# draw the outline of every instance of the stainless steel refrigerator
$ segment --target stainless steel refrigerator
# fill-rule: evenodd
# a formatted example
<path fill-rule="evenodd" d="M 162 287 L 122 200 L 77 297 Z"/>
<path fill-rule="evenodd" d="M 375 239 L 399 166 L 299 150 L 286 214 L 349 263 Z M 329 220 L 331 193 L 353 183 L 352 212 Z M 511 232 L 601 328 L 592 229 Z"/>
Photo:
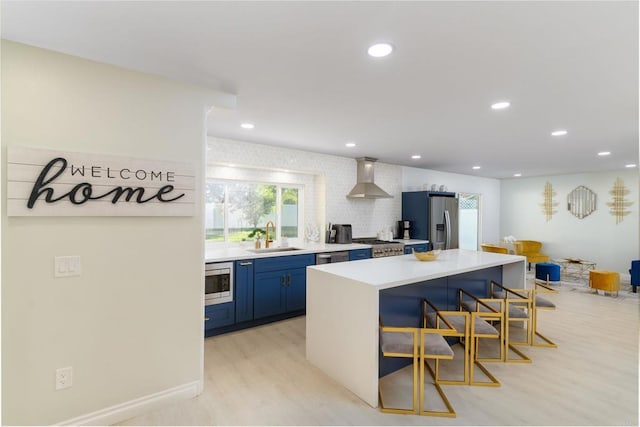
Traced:
<path fill-rule="evenodd" d="M 433 195 L 429 197 L 429 236 L 434 249 L 454 249 L 459 247 L 458 243 L 459 237 L 458 226 L 459 222 L 458 209 L 458 199 L 454 197 L 437 196 Z"/>

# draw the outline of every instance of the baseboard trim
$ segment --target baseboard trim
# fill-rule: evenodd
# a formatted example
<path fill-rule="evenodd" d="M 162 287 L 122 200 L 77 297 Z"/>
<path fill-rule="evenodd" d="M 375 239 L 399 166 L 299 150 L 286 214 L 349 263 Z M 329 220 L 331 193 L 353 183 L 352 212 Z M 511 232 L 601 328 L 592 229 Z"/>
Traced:
<path fill-rule="evenodd" d="M 202 392 L 202 381 L 195 381 L 159 392 L 106 408 L 84 415 L 55 424 L 56 425 L 110 425 L 149 412 L 162 406 L 191 398 L 196 396 Z"/>

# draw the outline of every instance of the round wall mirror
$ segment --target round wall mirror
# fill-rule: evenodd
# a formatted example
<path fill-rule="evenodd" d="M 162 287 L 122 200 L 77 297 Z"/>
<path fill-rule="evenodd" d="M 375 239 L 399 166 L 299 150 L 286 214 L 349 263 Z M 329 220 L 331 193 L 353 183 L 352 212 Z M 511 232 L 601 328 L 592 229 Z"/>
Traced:
<path fill-rule="evenodd" d="M 570 192 L 567 197 L 567 209 L 575 216 L 580 219 L 582 219 L 596 210 L 596 193 L 584 186 L 579 186 Z"/>

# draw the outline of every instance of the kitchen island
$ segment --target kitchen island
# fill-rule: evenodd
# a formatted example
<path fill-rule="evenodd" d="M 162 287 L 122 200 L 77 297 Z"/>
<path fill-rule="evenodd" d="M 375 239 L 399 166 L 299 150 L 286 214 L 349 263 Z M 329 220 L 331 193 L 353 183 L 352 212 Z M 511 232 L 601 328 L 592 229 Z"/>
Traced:
<path fill-rule="evenodd" d="M 426 297 L 442 308 L 451 309 L 457 305 L 458 289 L 464 289 L 476 295 L 487 294 L 491 279 L 512 287 L 525 288 L 526 257 L 455 249 L 442 252 L 436 261 L 420 262 L 412 255 L 363 260 L 354 262 L 307 267 L 306 357 L 309 361 L 373 407 L 378 406 L 378 380 L 380 373 L 386 374 L 389 369 L 379 366 L 378 329 L 381 314 L 387 326 L 418 326 L 421 299 Z"/>

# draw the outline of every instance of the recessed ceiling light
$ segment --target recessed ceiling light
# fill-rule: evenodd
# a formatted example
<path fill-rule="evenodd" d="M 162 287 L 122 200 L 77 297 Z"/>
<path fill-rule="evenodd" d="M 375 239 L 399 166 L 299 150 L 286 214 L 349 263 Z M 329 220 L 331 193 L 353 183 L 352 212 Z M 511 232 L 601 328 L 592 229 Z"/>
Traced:
<path fill-rule="evenodd" d="M 379 43 L 373 45 L 369 47 L 367 52 L 370 56 L 378 58 L 387 56 L 392 53 L 393 49 L 392 45 L 388 43 Z"/>
<path fill-rule="evenodd" d="M 515 177 L 520 177 L 523 175 L 520 173 L 516 173 L 512 175 Z"/>
<path fill-rule="evenodd" d="M 492 104 L 491 107 L 492 109 L 496 110 L 508 108 L 510 106 L 510 102 L 508 101 L 502 101 Z"/>
<path fill-rule="evenodd" d="M 421 155 L 412 155 L 411 158 L 414 159 L 420 159 L 421 157 Z"/>
<path fill-rule="evenodd" d="M 242 123 L 240 126 L 245 129 L 252 129 L 256 126 L 252 123 Z"/>
<path fill-rule="evenodd" d="M 481 169 L 481 166 L 473 166 L 472 168 L 473 170 L 477 170 Z"/>
<path fill-rule="evenodd" d="M 563 136 L 567 134 L 569 132 L 565 130 L 557 130 L 550 133 L 552 134 L 550 135 L 555 136 Z"/>
<path fill-rule="evenodd" d="M 356 143 L 354 142 L 348 142 L 344 145 L 347 147 L 352 148 L 356 146 Z"/>
<path fill-rule="evenodd" d="M 628 164 L 624 166 L 627 168 L 633 168 L 637 166 L 636 164 Z"/>
<path fill-rule="evenodd" d="M 598 156 L 607 156 L 611 154 L 609 151 L 602 151 L 604 152 L 600 152 L 599 151 Z"/>

